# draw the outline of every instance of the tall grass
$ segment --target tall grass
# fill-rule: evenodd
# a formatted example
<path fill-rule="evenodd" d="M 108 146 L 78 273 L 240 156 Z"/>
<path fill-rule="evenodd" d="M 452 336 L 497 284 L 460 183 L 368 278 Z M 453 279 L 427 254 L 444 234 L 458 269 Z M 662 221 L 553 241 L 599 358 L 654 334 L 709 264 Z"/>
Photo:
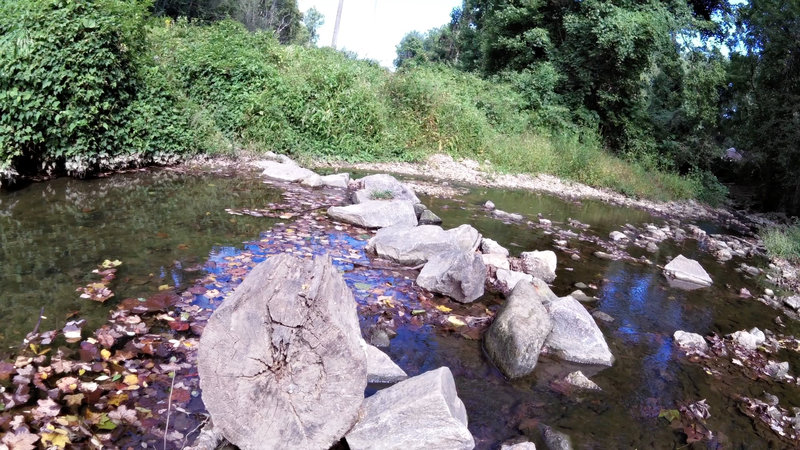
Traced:
<path fill-rule="evenodd" d="M 762 230 L 759 234 L 764 243 L 770 257 L 778 257 L 793 261 L 800 261 L 800 223 L 785 227 L 773 227 Z"/>

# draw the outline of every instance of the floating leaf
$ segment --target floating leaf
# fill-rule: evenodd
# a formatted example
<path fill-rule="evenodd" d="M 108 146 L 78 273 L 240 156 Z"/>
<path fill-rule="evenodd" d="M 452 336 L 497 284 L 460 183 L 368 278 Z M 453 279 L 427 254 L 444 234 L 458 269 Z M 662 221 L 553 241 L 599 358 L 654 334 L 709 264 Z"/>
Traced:
<path fill-rule="evenodd" d="M 452 310 L 453 309 L 443 305 L 437 305 L 436 308 L 438 310 L 445 313 L 448 313 L 452 311 Z"/>
<path fill-rule="evenodd" d="M 466 326 L 467 324 L 462 320 L 455 316 L 450 316 L 447 318 L 447 322 L 452 325 L 458 327 Z"/>

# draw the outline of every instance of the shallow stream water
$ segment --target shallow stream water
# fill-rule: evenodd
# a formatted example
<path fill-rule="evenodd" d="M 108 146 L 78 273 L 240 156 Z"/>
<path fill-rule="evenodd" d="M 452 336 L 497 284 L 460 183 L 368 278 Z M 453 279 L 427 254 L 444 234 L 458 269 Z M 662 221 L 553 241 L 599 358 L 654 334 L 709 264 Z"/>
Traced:
<path fill-rule="evenodd" d="M 614 366 L 604 370 L 542 358 L 533 375 L 513 381 L 506 380 L 488 361 L 479 342 L 433 326 L 402 326 L 386 351 L 411 376 L 446 364 L 454 372 L 459 395 L 465 403 L 477 448 L 496 448 L 502 441 L 525 434 L 543 448 L 536 424 L 545 424 L 571 436 L 576 448 L 678 448 L 686 445 L 685 436 L 658 416 L 660 411 L 704 399 L 712 406 L 708 425 L 717 438 L 697 448 L 782 448 L 776 438 L 738 411 L 730 391 L 759 398 L 765 390 L 779 397 L 783 407 L 800 406 L 800 390 L 781 383 L 743 379 L 721 384 L 679 353 L 671 338 L 675 330 L 725 334 L 754 327 L 775 330 L 776 311 L 751 299 L 740 298 L 737 291 L 744 286 L 756 295 L 763 290 L 763 281 L 734 271 L 740 260 L 718 263 L 692 240 L 662 242 L 657 253 L 633 252 L 650 258 L 652 265 L 598 259 L 591 254 L 598 248 L 575 239 L 568 245 L 581 251 L 577 262 L 557 250 L 559 264 L 553 290 L 558 296 L 570 294 L 576 281 L 597 287 L 585 291 L 599 299 L 589 310 L 600 310 L 615 318 L 611 323 L 598 322 L 616 359 Z M 45 310 L 42 329 L 58 329 L 72 315 L 88 319 L 90 329 L 100 325 L 119 299 L 151 294 L 164 284 L 182 290 L 210 271 L 208 263 L 247 252 L 270 255 L 268 232 L 278 220 L 227 214 L 225 208 L 259 208 L 280 198 L 281 191 L 252 176 L 189 175 L 167 171 L 154 171 L 86 181 L 60 179 L 0 193 L 0 357 L 9 354 L 36 324 L 41 307 Z M 563 226 L 569 217 L 590 225 L 588 232 L 604 237 L 625 224 L 664 223 L 644 212 L 590 201 L 571 202 L 529 192 L 476 188 L 456 199 L 422 198 L 444 221 L 445 229 L 468 223 L 517 254 L 522 251 L 553 249 L 554 235 L 521 223 L 504 223 L 491 217 L 480 205 L 491 199 L 499 209 L 522 214 L 534 222 L 539 215 Z M 669 287 L 659 268 L 679 253 L 698 260 L 716 282 L 712 287 L 688 292 Z M 103 305 L 79 298 L 75 288 L 92 281 L 91 271 L 106 258 L 124 261 L 114 285 L 116 296 Z M 559 394 L 550 383 L 578 368 L 604 389 L 602 393 L 572 397 Z M 347 237 L 331 235 L 319 241 L 309 237 L 310 253 L 319 253 L 319 244 L 332 245 L 337 239 L 359 252 L 367 235 Z M 369 291 L 360 288 L 373 279 L 360 272 L 347 278 L 359 302 L 368 302 Z M 496 311 L 503 299 L 489 293 L 479 301 Z M 798 326 L 783 317 L 788 326 L 780 332 L 797 335 Z M 262 245 L 241 244 L 260 237 Z M 790 355 L 791 375 L 799 369 Z"/>

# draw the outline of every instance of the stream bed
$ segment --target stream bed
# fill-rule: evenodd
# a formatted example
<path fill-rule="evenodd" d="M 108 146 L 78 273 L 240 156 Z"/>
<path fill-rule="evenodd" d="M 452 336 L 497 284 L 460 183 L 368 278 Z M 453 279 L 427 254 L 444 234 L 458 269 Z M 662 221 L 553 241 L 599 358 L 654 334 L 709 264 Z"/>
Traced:
<path fill-rule="evenodd" d="M 693 239 L 661 242 L 656 252 L 631 248 L 633 257 L 646 257 L 653 264 L 599 259 L 592 254 L 601 248 L 591 241 L 570 239 L 568 254 L 550 231 L 526 224 L 541 217 L 567 229 L 571 218 L 589 226 L 580 232 L 607 238 L 610 231 L 666 222 L 647 213 L 591 201 L 573 202 L 530 192 L 471 187 L 466 194 L 450 199 L 419 196 L 448 228 L 468 223 L 515 254 L 532 250 L 555 250 L 559 261 L 552 289 L 559 297 L 573 292 L 575 283 L 587 284 L 586 293 L 597 298 L 587 309 L 611 315 L 613 322 L 598 322 L 616 359 L 614 366 L 603 370 L 542 357 L 533 374 L 510 382 L 487 360 L 478 335 L 443 326 L 436 305 L 464 317 L 490 317 L 502 305 L 502 296 L 488 293 L 471 305 L 461 305 L 415 288 L 413 271 L 371 269 L 363 247 L 372 232 L 330 223 L 323 214 L 326 195 L 342 202 L 342 192 L 308 191 L 294 185 L 266 184 L 253 173 L 186 174 L 179 171 L 155 170 L 84 181 L 59 179 L 0 193 L 0 360 L 11 360 L 24 337 L 36 326 L 43 307 L 42 330 L 60 329 L 71 318 L 87 319 L 86 329 L 98 329 L 122 299 L 153 296 L 164 289 L 181 295 L 196 308 L 213 308 L 229 293 L 253 265 L 278 252 L 290 252 L 302 257 L 329 252 L 355 294 L 365 337 L 381 322 L 392 321 L 394 334 L 385 351 L 411 376 L 445 365 L 453 371 L 459 395 L 466 406 L 477 449 L 493 449 L 506 440 L 524 435 L 546 449 L 537 428 L 542 423 L 570 436 L 575 448 L 788 448 L 772 431 L 741 413 L 732 392 L 760 399 L 765 391 L 778 397 L 784 409 L 800 405 L 800 390 L 796 384 L 737 376 L 714 378 L 678 350 L 671 337 L 676 330 L 722 335 L 754 327 L 797 336 L 800 326 L 776 310 L 738 294 L 742 287 L 757 295 L 767 286 L 763 278 L 735 271 L 740 259 L 719 263 Z M 698 260 L 714 280 L 714 286 L 687 292 L 670 287 L 659 268 L 679 254 Z M 691 444 L 681 429 L 672 426 L 660 413 L 705 399 L 711 408 L 706 425 L 714 434 L 713 439 Z M 103 304 L 80 298 L 76 289 L 94 280 L 91 270 L 106 259 L 122 261 L 112 286 L 115 296 Z M 573 396 L 554 388 L 555 381 L 578 369 L 602 387 L 603 392 Z M 179 422 L 184 440 L 194 431 L 202 405 L 193 390 L 186 418 Z M 481 207 L 491 199 L 499 209 L 524 215 L 525 221 L 503 223 Z M 280 201 L 296 204 L 298 212 L 274 217 L 254 217 Z M 780 354 L 790 362 L 790 375 L 799 370 L 796 352 Z M 113 435 L 126 443 L 138 443 L 130 433 Z M 318 198 L 303 207 L 303 195 Z M 435 311 L 421 316 L 413 312 L 425 309 Z M 785 326 L 778 330 L 775 318 L 780 317 Z M 179 438 L 168 447 L 181 448 Z M 189 369 L 183 376 L 197 378 Z"/>

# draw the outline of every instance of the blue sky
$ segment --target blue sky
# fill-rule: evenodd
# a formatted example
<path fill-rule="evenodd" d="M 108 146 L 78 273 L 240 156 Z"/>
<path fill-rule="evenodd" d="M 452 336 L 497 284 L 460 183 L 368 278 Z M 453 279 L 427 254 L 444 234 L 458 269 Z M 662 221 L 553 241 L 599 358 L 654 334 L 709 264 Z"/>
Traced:
<path fill-rule="evenodd" d="M 381 65 L 391 68 L 395 57 L 395 48 L 405 34 L 414 30 L 423 32 L 449 22 L 452 9 L 461 5 L 461 0 L 344 0 L 344 4 L 337 47 L 355 52 L 362 58 L 377 60 Z M 339 0 L 297 0 L 301 12 L 313 7 L 325 15 L 325 22 L 321 29 L 318 46 L 330 46 Z"/>

